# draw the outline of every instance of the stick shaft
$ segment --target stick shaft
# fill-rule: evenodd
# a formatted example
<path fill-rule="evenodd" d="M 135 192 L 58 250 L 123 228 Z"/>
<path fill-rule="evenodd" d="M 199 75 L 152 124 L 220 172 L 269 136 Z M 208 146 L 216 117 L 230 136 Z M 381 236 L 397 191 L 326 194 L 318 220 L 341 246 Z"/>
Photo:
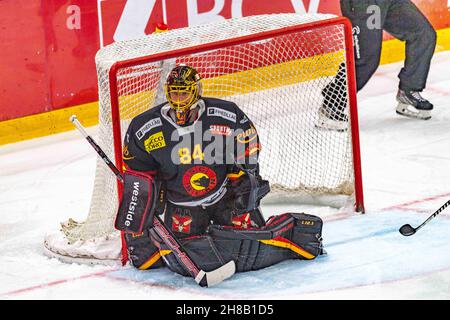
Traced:
<path fill-rule="evenodd" d="M 449 200 L 443 205 L 435 212 L 425 221 L 418 227 L 417 226 L 416 231 L 420 229 L 421 228 L 438 215 L 446 208 L 450 205 L 450 200 Z"/>
<path fill-rule="evenodd" d="M 113 172 L 120 182 L 124 183 L 123 177 L 121 173 L 109 158 L 93 139 L 92 137 L 88 135 L 88 134 L 82 125 L 78 120 L 74 114 L 73 116 L 71 116 L 70 120 L 76 127 L 90 144 L 94 149 L 97 153 Z"/>

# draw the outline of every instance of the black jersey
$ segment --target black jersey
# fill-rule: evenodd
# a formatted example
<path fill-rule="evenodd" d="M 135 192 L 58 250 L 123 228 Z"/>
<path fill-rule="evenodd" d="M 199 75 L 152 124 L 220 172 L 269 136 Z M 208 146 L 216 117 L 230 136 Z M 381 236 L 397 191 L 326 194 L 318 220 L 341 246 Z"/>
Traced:
<path fill-rule="evenodd" d="M 169 115 L 170 107 L 166 102 L 139 115 L 133 119 L 126 134 L 123 153 L 123 159 L 126 166 L 132 170 L 149 172 L 165 182 L 168 200 L 175 204 L 189 206 L 210 205 L 219 201 L 225 193 L 228 180 L 227 176 L 231 173 L 236 173 L 236 162 L 247 167 L 255 167 L 260 149 L 258 135 L 253 124 L 244 113 L 235 103 L 213 98 L 201 98 L 196 105 L 199 109 L 198 118 L 191 125 L 183 127 L 176 124 Z"/>

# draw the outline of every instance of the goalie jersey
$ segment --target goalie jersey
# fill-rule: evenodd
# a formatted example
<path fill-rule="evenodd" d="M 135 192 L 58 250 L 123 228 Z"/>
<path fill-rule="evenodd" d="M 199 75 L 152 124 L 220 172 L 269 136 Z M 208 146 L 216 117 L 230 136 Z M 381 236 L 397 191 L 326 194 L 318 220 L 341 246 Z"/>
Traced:
<path fill-rule="evenodd" d="M 132 120 L 125 137 L 123 153 L 123 158 L 126 169 L 147 172 L 165 183 L 167 200 L 176 205 L 185 206 L 207 206 L 218 202 L 226 192 L 226 186 L 230 175 L 239 175 L 241 166 L 250 169 L 257 168 L 258 154 L 261 149 L 256 128 L 241 109 L 235 103 L 213 98 L 202 98 L 190 109 L 197 108 L 196 119 L 192 119 L 190 125 L 180 126 L 175 123 L 170 115 L 170 107 L 167 102 L 151 109 L 139 115 Z"/>

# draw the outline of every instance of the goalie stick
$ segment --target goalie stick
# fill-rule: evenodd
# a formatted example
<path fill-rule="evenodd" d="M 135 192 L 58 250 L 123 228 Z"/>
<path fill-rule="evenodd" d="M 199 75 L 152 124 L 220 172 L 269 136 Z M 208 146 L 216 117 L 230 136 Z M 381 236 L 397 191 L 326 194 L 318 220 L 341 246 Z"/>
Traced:
<path fill-rule="evenodd" d="M 410 224 L 403 225 L 399 230 L 400 233 L 404 236 L 410 236 L 414 234 L 425 225 L 434 218 L 448 206 L 450 205 L 450 200 L 449 200 L 443 205 L 435 212 L 424 222 L 419 226 L 417 228 L 413 228 Z"/>
<path fill-rule="evenodd" d="M 235 262 L 232 260 L 216 269 L 208 272 L 201 270 L 188 254 L 174 234 L 170 230 L 166 228 L 164 224 L 158 215 L 154 215 L 153 222 L 153 227 L 156 232 L 161 238 L 166 245 L 170 248 L 177 259 L 189 272 L 198 284 L 203 287 L 210 287 L 217 284 L 230 277 L 234 274 L 236 269 Z M 102 159 L 112 171 L 120 182 L 125 182 L 122 174 L 110 160 L 93 138 L 89 136 L 75 115 L 71 115 L 70 120 L 87 140 Z"/>

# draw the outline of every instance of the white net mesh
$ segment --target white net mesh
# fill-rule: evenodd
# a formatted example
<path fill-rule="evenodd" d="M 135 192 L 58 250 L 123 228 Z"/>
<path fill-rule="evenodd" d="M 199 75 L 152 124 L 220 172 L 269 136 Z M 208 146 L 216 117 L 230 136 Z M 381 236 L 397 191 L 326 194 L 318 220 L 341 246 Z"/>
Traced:
<path fill-rule="evenodd" d="M 316 125 L 323 98 L 321 91 L 335 76 L 341 64 L 346 64 L 344 26 L 340 24 L 273 36 L 259 41 L 252 40 L 236 45 L 230 45 L 226 42 L 233 38 L 252 35 L 257 36 L 267 31 L 333 18 L 333 15 L 314 15 L 279 14 L 257 16 L 227 20 L 212 24 L 174 30 L 164 33 L 154 34 L 141 39 L 112 44 L 100 50 L 96 57 L 98 76 L 100 108 L 98 143 L 113 161 L 120 150 L 114 150 L 112 127 L 109 74 L 112 65 L 117 62 L 159 54 L 219 41 L 225 41 L 219 49 L 183 54 L 170 60 L 143 63 L 118 70 L 116 88 L 119 98 L 119 106 L 122 140 L 130 119 L 165 100 L 160 86 L 170 69 L 177 63 L 184 63 L 197 69 L 203 79 L 203 95 L 231 100 L 241 107 L 255 124 L 261 138 L 262 150 L 260 160 L 260 174 L 271 183 L 272 196 L 286 195 L 298 198 L 301 194 L 318 195 L 352 195 L 354 191 L 354 181 L 352 155 L 351 130 L 338 131 L 317 129 Z M 118 203 L 116 178 L 100 159 L 97 166 L 94 188 L 89 216 L 86 221 L 64 229 L 65 235 L 70 242 L 108 236 L 113 232 L 113 224 Z M 348 107 L 344 112 L 348 114 Z"/>

